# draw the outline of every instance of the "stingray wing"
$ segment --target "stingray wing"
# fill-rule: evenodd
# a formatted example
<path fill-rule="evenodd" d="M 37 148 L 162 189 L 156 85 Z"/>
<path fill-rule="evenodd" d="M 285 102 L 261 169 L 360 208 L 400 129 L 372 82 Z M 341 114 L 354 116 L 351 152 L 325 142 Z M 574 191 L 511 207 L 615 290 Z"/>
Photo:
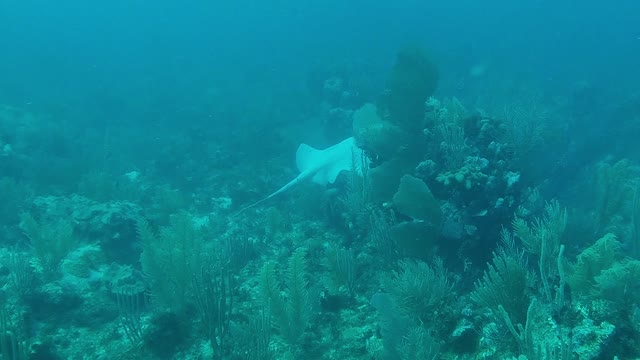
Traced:
<path fill-rule="evenodd" d="M 299 145 L 296 154 L 296 164 L 298 169 L 300 173 L 307 171 L 317 166 L 324 161 L 323 150 L 319 150 L 312 147 L 303 143 Z"/>
<path fill-rule="evenodd" d="M 319 150 L 305 144 L 301 144 L 298 149 L 296 156 L 296 162 L 300 172 L 306 172 L 312 175 L 313 182 L 323 185 L 330 183 L 334 183 L 340 172 L 356 169 L 358 173 L 362 173 L 362 168 L 368 164 L 363 164 L 364 157 L 362 150 L 357 147 L 354 138 L 350 137 L 335 145 L 323 150 Z"/>

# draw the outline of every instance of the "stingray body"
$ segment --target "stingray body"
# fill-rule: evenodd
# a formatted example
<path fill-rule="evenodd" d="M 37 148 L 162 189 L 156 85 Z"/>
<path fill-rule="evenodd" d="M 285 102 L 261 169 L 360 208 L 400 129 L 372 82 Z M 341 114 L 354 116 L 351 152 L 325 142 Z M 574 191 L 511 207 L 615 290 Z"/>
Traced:
<path fill-rule="evenodd" d="M 316 149 L 306 144 L 301 144 L 298 148 L 296 154 L 296 164 L 299 171 L 299 175 L 281 188 L 259 201 L 248 206 L 233 214 L 236 215 L 284 192 L 301 182 L 311 179 L 314 183 L 325 185 L 329 183 L 334 183 L 340 172 L 344 170 L 355 170 L 358 174 L 362 175 L 364 168 L 369 165 L 369 162 L 364 154 L 363 150 L 357 147 L 354 138 L 350 137 L 326 149 L 322 150 Z"/>

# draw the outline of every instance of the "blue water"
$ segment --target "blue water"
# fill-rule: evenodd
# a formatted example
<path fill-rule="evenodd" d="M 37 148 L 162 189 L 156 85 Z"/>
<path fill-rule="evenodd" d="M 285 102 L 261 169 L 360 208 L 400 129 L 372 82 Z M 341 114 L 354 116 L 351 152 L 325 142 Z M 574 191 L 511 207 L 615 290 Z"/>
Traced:
<path fill-rule="evenodd" d="M 395 49 L 410 41 L 426 45 L 437 57 L 445 78 L 474 64 L 491 62 L 496 68 L 526 74 L 553 88 L 581 79 L 626 89 L 636 83 L 639 41 L 637 3 L 629 0 L 610 5 L 586 2 L 576 5 L 544 1 L 528 1 L 524 3 L 460 1 L 452 2 L 332 2 L 312 3 L 280 1 L 273 3 L 246 1 L 230 4 L 199 2 L 188 6 L 174 2 L 119 1 L 97 4 L 69 1 L 53 4 L 30 1 L 2 4 L 0 18 L 3 54 L 0 64 L 3 74 L 2 96 L 18 103 L 43 104 L 65 102 L 102 91 L 117 99 L 144 98 L 152 87 L 186 103 L 190 97 L 184 93 L 197 92 L 207 81 L 213 81 L 235 72 L 254 72 L 258 75 L 288 79 L 302 74 L 315 64 L 334 61 L 357 62 L 381 73 L 392 63 Z M 52 99 L 52 91 L 63 98 L 58 101 Z"/>

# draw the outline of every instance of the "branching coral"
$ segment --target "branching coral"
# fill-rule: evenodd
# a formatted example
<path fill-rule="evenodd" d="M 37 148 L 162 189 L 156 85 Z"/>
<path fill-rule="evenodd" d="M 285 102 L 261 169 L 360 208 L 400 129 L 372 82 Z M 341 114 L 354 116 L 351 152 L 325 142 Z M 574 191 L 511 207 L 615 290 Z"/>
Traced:
<path fill-rule="evenodd" d="M 525 324 L 527 309 L 530 303 L 529 287 L 534 276 L 528 269 L 524 253 L 516 249 L 513 240 L 508 232 L 503 232 L 503 239 L 506 245 L 494 253 L 492 263 L 488 264 L 488 269 L 484 274 L 483 278 L 475 283 L 475 288 L 471 295 L 471 299 L 477 304 L 490 310 L 496 318 L 501 318 L 503 312 L 507 312 L 515 324 Z"/>
<path fill-rule="evenodd" d="M 391 295 L 398 310 L 406 316 L 410 318 L 415 318 L 423 322 L 427 321 L 431 315 L 443 309 L 447 302 L 453 295 L 453 287 L 442 261 L 438 260 L 431 266 L 421 261 L 412 261 L 408 260 L 400 262 L 400 271 L 394 271 L 391 275 L 384 278 L 383 285 Z"/>
<path fill-rule="evenodd" d="M 561 243 L 567 224 L 567 209 L 561 208 L 558 201 L 554 200 L 545 205 L 545 215 L 541 218 L 534 218 L 532 225 L 520 218 L 516 217 L 512 223 L 514 234 L 522 240 L 526 251 L 539 257 L 538 266 L 545 296 L 550 303 L 555 298 L 558 302 L 557 306 L 562 306 L 563 300 L 563 293 L 562 286 L 564 286 L 563 278 L 564 272 L 561 266 L 563 247 Z M 555 296 L 552 293 L 551 281 L 556 278 L 556 275 L 560 275 L 561 279 L 560 287 Z"/>
<path fill-rule="evenodd" d="M 281 296 L 281 284 L 277 278 L 276 265 L 273 261 L 265 263 L 260 275 L 262 301 L 265 308 L 269 310 L 274 322 L 282 337 L 293 350 L 297 350 L 300 338 L 308 326 L 311 315 L 311 304 L 309 295 L 306 265 L 306 249 L 298 248 L 289 259 L 288 269 L 286 273 L 286 297 Z"/>
<path fill-rule="evenodd" d="M 613 225 L 615 216 L 620 214 L 628 203 L 629 199 L 633 199 L 633 182 L 635 171 L 630 161 L 624 159 L 612 164 L 605 162 L 598 164 L 594 181 L 596 200 L 596 211 L 598 230 L 602 232 Z"/>
<path fill-rule="evenodd" d="M 29 240 L 35 255 L 45 275 L 50 276 L 59 273 L 61 263 L 78 244 L 78 240 L 74 234 L 74 229 L 71 223 L 63 219 L 53 222 L 48 222 L 44 220 L 38 221 L 29 213 L 25 213 L 22 217 L 20 227 Z"/>
<path fill-rule="evenodd" d="M 521 163 L 530 159 L 531 154 L 537 150 L 544 141 L 544 133 L 548 125 L 549 113 L 547 108 L 535 96 L 526 100 L 503 107 L 502 115 L 503 121 L 503 127 L 502 142 L 506 143 L 512 152 L 515 158 Z"/>
<path fill-rule="evenodd" d="M 595 284 L 595 295 L 613 302 L 619 305 L 618 308 L 631 310 L 634 306 L 640 305 L 640 260 L 630 259 L 625 259 L 602 271 L 599 275 L 594 278 Z"/>
<path fill-rule="evenodd" d="M 631 218 L 633 228 L 632 231 L 631 244 L 632 254 L 636 259 L 640 259 L 640 183 L 636 185 L 634 192 L 634 198 L 632 208 L 632 220 Z"/>
<path fill-rule="evenodd" d="M 598 240 L 592 245 L 584 250 L 579 254 L 575 263 L 569 265 L 567 281 L 573 293 L 580 296 L 590 296 L 594 291 L 596 277 L 600 275 L 603 271 L 612 267 L 621 257 L 621 245 L 616 236 L 610 233 L 608 233 Z"/>

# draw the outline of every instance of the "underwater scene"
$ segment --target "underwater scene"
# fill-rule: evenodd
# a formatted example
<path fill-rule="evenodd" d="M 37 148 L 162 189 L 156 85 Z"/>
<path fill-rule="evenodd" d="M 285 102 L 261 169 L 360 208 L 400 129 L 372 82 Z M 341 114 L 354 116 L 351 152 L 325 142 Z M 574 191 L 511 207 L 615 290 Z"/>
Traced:
<path fill-rule="evenodd" d="M 297 360 L 461 360 L 484 359 L 557 360 L 640 359 L 640 1 L 605 2 L 428 0 L 224 1 L 21 1 L 0 2 L 0 360 L 126 360 L 130 359 Z"/>

